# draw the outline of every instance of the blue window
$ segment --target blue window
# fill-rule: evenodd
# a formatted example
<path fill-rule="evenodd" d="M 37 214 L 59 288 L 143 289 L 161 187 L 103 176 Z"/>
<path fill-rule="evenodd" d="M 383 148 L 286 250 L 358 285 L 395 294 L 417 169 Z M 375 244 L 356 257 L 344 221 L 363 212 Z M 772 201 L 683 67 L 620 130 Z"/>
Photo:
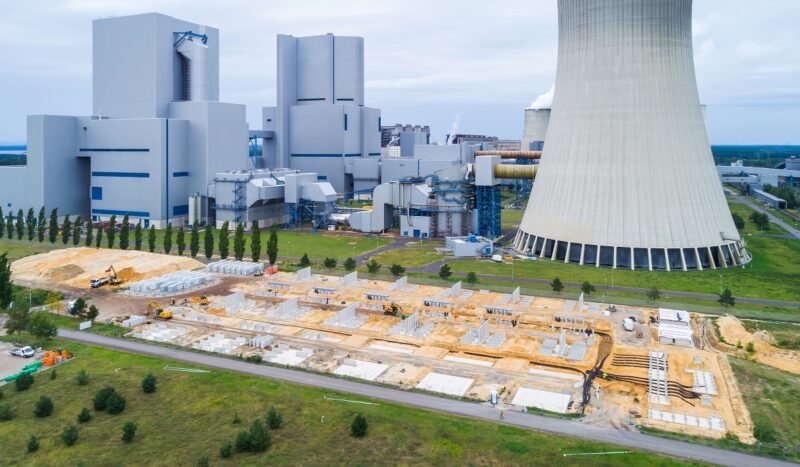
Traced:
<path fill-rule="evenodd" d="M 318 175 L 317 178 L 318 181 L 325 180 L 327 180 L 327 176 L 323 175 Z"/>
<path fill-rule="evenodd" d="M 102 187 L 93 187 L 95 186 L 91 187 L 91 199 L 94 200 L 102 200 L 103 198 L 103 192 Z"/>
<path fill-rule="evenodd" d="M 150 223 L 149 219 L 144 219 L 144 228 L 149 228 L 150 224 Z"/>
<path fill-rule="evenodd" d="M 173 209 L 173 215 L 184 215 L 188 214 L 188 204 L 186 205 L 182 205 L 174 206 Z"/>
<path fill-rule="evenodd" d="M 135 178 L 149 178 L 151 174 L 140 172 L 116 172 L 98 171 L 94 171 L 90 173 L 94 177 L 112 177 Z"/>
<path fill-rule="evenodd" d="M 188 171 L 182 171 L 178 172 L 173 172 L 173 177 L 188 177 L 189 173 Z"/>
<path fill-rule="evenodd" d="M 344 130 L 347 131 L 348 129 L 348 116 L 345 112 L 344 117 Z"/>
<path fill-rule="evenodd" d="M 381 117 L 379 117 L 378 120 L 378 130 L 380 133 L 381 129 Z"/>

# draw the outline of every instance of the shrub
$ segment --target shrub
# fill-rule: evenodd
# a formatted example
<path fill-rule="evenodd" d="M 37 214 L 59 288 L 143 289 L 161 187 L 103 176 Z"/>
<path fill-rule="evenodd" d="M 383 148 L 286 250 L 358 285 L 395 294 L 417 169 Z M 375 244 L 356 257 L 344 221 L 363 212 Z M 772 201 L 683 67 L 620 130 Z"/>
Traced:
<path fill-rule="evenodd" d="M 393 276 L 398 277 L 405 273 L 405 269 L 402 265 L 398 264 L 392 264 L 390 267 L 390 272 Z"/>
<path fill-rule="evenodd" d="M 109 396 L 107 403 L 107 409 L 109 414 L 118 414 L 124 411 L 126 404 L 126 399 L 118 393 L 114 392 Z"/>
<path fill-rule="evenodd" d="M 243 430 L 238 433 L 235 442 L 235 447 L 237 452 L 244 452 L 249 451 L 250 447 L 250 432 Z"/>
<path fill-rule="evenodd" d="M 355 416 L 355 417 L 351 425 L 350 430 L 351 436 L 361 438 L 365 436 L 367 431 L 368 425 L 365 417 L 362 413 Z"/>
<path fill-rule="evenodd" d="M 27 446 L 27 451 L 28 453 L 32 453 L 38 450 L 39 446 L 39 442 L 36 436 L 31 436 L 28 441 Z"/>
<path fill-rule="evenodd" d="M 135 436 L 137 428 L 137 424 L 131 421 L 127 421 L 122 428 L 122 435 L 121 439 L 125 442 L 131 442 Z"/>
<path fill-rule="evenodd" d="M 476 283 L 478 282 L 478 278 L 476 273 L 472 271 L 469 271 L 466 277 L 466 282 L 472 284 Z"/>
<path fill-rule="evenodd" d="M 374 259 L 371 259 L 370 261 L 366 263 L 367 267 L 369 273 L 376 274 L 381 268 L 383 266 Z"/>
<path fill-rule="evenodd" d="M 23 391 L 29 389 L 34 382 L 34 377 L 30 374 L 26 373 L 19 376 L 15 381 L 15 386 L 17 391 Z"/>
<path fill-rule="evenodd" d="M 261 354 L 254 354 L 247 357 L 246 356 L 246 360 L 251 362 L 260 363 L 264 360 Z"/>
<path fill-rule="evenodd" d="M 108 401 L 111 395 L 115 393 L 114 389 L 110 387 L 105 387 L 97 391 L 93 399 L 93 405 L 95 410 L 99 411 L 103 411 L 107 409 L 108 405 Z"/>
<path fill-rule="evenodd" d="M 271 435 L 264 425 L 259 420 L 255 420 L 251 426 L 249 437 L 250 438 L 249 447 L 251 452 L 263 452 L 271 445 Z"/>
<path fill-rule="evenodd" d="M 326 257 L 323 261 L 323 263 L 324 267 L 328 269 L 332 269 L 336 267 L 337 263 L 337 259 L 330 257 Z"/>
<path fill-rule="evenodd" d="M 0 400 L 3 399 L 4 395 L 2 390 L 0 388 Z"/>
<path fill-rule="evenodd" d="M 438 274 L 439 276 L 442 280 L 447 280 L 452 274 L 452 272 L 450 266 L 446 263 L 440 267 Z"/>
<path fill-rule="evenodd" d="M 61 438 L 66 446 L 70 446 L 74 445 L 78 438 L 79 434 L 77 428 L 73 425 L 68 425 L 61 434 Z"/>
<path fill-rule="evenodd" d="M 52 401 L 49 397 L 45 396 L 41 396 L 35 405 L 34 409 L 34 413 L 36 417 L 41 418 L 47 417 L 51 415 L 53 410 L 54 405 Z"/>
<path fill-rule="evenodd" d="M 54 367 L 51 371 L 50 375 L 50 379 L 53 380 L 55 380 L 57 377 L 57 373 L 55 368 Z"/>
<path fill-rule="evenodd" d="M 281 427 L 282 423 L 282 414 L 273 406 L 271 406 L 267 414 L 267 424 L 270 429 L 277 429 Z"/>
<path fill-rule="evenodd" d="M 143 379 L 141 385 L 142 389 L 144 393 L 152 393 L 156 391 L 156 387 L 157 379 L 153 374 L 147 374 Z"/>
<path fill-rule="evenodd" d="M 88 384 L 89 380 L 89 376 L 85 369 L 80 369 L 76 375 L 76 381 L 78 385 L 83 386 Z"/>
<path fill-rule="evenodd" d="M 777 440 L 777 434 L 775 429 L 773 425 L 767 420 L 754 420 L 754 427 L 753 434 L 756 439 L 760 441 L 769 443 Z"/>
<path fill-rule="evenodd" d="M 84 423 L 89 421 L 92 419 L 92 415 L 88 409 L 84 407 L 78 415 L 76 420 L 80 423 Z"/>
<path fill-rule="evenodd" d="M 8 421 L 14 418 L 15 412 L 13 407 L 8 404 L 0 405 L 0 421 Z"/>
<path fill-rule="evenodd" d="M 307 253 L 304 253 L 300 260 L 299 265 L 303 267 L 307 267 L 311 264 L 308 256 Z"/>
<path fill-rule="evenodd" d="M 589 282 L 588 281 L 584 281 L 581 285 L 580 289 L 586 296 L 590 295 L 596 291 L 595 287 Z"/>
<path fill-rule="evenodd" d="M 233 445 L 229 442 L 226 442 L 220 447 L 219 454 L 221 458 L 229 458 L 232 454 Z"/>
<path fill-rule="evenodd" d="M 756 352 L 755 346 L 753 341 L 749 341 L 745 348 L 746 352 L 752 354 Z"/>
<path fill-rule="evenodd" d="M 356 266 L 356 262 L 352 257 L 348 257 L 343 263 L 344 267 L 347 271 L 351 271 L 355 270 Z"/>

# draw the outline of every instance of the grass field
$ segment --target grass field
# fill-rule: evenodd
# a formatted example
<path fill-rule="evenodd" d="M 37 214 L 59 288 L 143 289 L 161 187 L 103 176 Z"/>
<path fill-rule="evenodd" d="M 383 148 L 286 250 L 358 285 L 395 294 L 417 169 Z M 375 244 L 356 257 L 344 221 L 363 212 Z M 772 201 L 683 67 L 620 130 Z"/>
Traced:
<path fill-rule="evenodd" d="M 754 210 L 744 204 L 733 202 L 728 203 L 732 213 L 738 213 L 745 221 L 745 227 L 739 231 L 742 235 L 751 234 L 785 234 L 788 232 L 781 227 L 773 223 L 771 223 L 768 230 L 761 231 L 754 223 L 750 221 L 750 217 Z"/>
<path fill-rule="evenodd" d="M 344 403 L 323 399 L 324 395 L 362 401 L 356 396 L 276 382 L 272 380 L 215 370 L 207 375 L 164 371 L 165 365 L 188 366 L 158 358 L 144 357 L 70 343 L 64 344 L 78 357 L 58 367 L 55 381 L 46 373 L 36 375 L 32 388 L 22 393 L 6 386 L 1 404 L 8 404 L 16 409 L 16 418 L 0 423 L 4 465 L 194 465 L 204 455 L 215 465 L 588 465 L 689 465 L 681 461 L 638 451 L 619 456 L 565 457 L 561 454 L 617 450 L 613 446 L 571 439 L 381 402 L 375 406 Z M 264 414 L 272 404 L 282 412 L 285 426 L 272 431 L 272 445 L 265 454 L 235 453 L 229 460 L 218 457 L 219 447 Z M 91 400 L 96 390 L 106 386 L 112 386 L 128 400 L 124 412 L 117 416 L 93 411 Z M 369 424 L 367 437 L 360 439 L 349 437 L 349 425 L 356 413 L 364 413 Z M 52 416 L 40 419 L 32 415 L 34 402 L 43 394 L 52 398 L 55 406 Z M 67 424 L 77 425 L 80 438 L 74 446 L 66 447 L 58 437 Z M 122 424 L 129 420 L 139 424 L 136 436 L 130 445 L 120 440 Z M 147 372 L 158 376 L 158 391 L 144 395 L 139 382 Z M 74 378 L 79 369 L 86 369 L 91 377 L 88 386 L 78 386 Z M 84 406 L 92 410 L 93 420 L 78 425 L 75 418 Z M 24 449 L 31 434 L 39 437 L 40 449 L 31 455 Z M 232 424 L 236 412 L 241 418 L 241 424 Z"/>
<path fill-rule="evenodd" d="M 742 392 L 757 431 L 759 427 L 766 433 L 772 433 L 765 441 L 789 445 L 800 445 L 800 406 L 798 402 L 800 398 L 800 376 L 786 372 L 755 362 L 730 357 L 730 362 L 736 376 L 739 387 Z M 800 458 L 800 449 L 795 452 L 795 458 Z"/>
<path fill-rule="evenodd" d="M 775 346 L 782 348 L 800 350 L 800 325 L 788 323 L 779 323 L 750 320 L 743 320 L 742 323 L 747 330 L 751 332 L 755 332 L 759 330 L 767 330 L 775 340 Z"/>
<path fill-rule="evenodd" d="M 35 238 L 33 242 L 28 242 L 27 240 L 17 241 L 10 241 L 4 238 L 0 240 L 0 254 L 7 253 L 8 259 L 12 262 L 23 257 L 46 252 L 55 249 L 65 247 L 59 240 L 54 246 L 49 243 L 50 242 L 40 243 Z"/>
<path fill-rule="evenodd" d="M 501 227 L 502 231 L 511 230 L 518 228 L 524 213 L 524 209 L 501 209 Z"/>
<path fill-rule="evenodd" d="M 373 256 L 374 259 L 387 267 L 396 263 L 408 268 L 420 266 L 442 259 L 444 256 L 437 252 L 435 248 L 444 246 L 441 242 L 427 242 L 423 245 L 410 246 L 406 248 L 389 250 Z"/>

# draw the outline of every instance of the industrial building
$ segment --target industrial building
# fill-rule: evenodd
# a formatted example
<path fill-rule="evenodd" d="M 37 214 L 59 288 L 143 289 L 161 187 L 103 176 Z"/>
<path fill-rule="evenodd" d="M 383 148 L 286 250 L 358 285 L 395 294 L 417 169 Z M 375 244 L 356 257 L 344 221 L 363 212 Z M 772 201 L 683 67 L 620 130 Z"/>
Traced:
<path fill-rule="evenodd" d="M 410 125 L 398 123 L 392 126 L 381 126 L 381 148 L 398 148 L 397 154 L 393 154 L 388 151 L 383 155 L 398 157 L 413 157 L 414 153 L 414 146 L 421 144 L 425 145 L 430 144 L 430 126 Z"/>
<path fill-rule="evenodd" d="M 518 252 L 557 261 L 587 265 L 630 269 L 675 270 L 716 268 L 740 265 L 751 260 L 735 227 L 715 171 L 696 86 L 691 37 L 691 0 L 636 2 L 621 0 L 594 2 L 558 0 L 559 44 L 555 91 L 537 178 L 513 246 Z"/>

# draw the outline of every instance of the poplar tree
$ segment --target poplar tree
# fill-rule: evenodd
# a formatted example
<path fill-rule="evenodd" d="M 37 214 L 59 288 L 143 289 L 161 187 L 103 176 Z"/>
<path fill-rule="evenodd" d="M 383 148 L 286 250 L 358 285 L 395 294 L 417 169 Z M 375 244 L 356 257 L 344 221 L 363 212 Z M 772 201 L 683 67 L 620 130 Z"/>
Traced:
<path fill-rule="evenodd" d="M 269 229 L 269 236 L 266 247 L 266 251 L 268 259 L 271 265 L 274 265 L 277 259 L 278 253 L 278 236 L 277 231 L 278 229 L 277 224 L 273 223 Z"/>
<path fill-rule="evenodd" d="M 72 231 L 72 224 L 69 215 L 66 215 L 64 221 L 62 228 L 62 243 L 66 246 L 69 242 L 70 235 Z"/>
<path fill-rule="evenodd" d="M 92 243 L 93 237 L 93 223 L 91 220 L 87 223 L 85 241 L 85 246 L 89 247 Z"/>
<path fill-rule="evenodd" d="M 172 246 L 172 224 L 168 223 L 164 232 L 163 245 L 163 249 L 165 254 L 170 254 Z"/>
<path fill-rule="evenodd" d="M 199 248 L 199 229 L 197 220 L 195 220 L 192 225 L 190 237 L 190 254 L 193 259 L 198 254 Z"/>
<path fill-rule="evenodd" d="M 2 208 L 0 208 L 0 238 L 2 238 L 5 234 L 5 219 L 3 216 Z"/>
<path fill-rule="evenodd" d="M 135 227 L 134 234 L 134 245 L 136 250 L 141 250 L 142 243 L 143 237 L 142 227 L 142 223 L 141 218 Z"/>
<path fill-rule="evenodd" d="M 20 208 L 17 213 L 16 226 L 17 236 L 18 240 L 22 239 L 25 233 L 24 216 L 24 211 Z"/>
<path fill-rule="evenodd" d="M 99 249 L 102 243 L 103 232 L 102 223 L 98 228 L 95 240 L 95 246 Z"/>
<path fill-rule="evenodd" d="M 214 228 L 210 225 L 208 225 L 205 230 L 204 235 L 204 254 L 207 259 L 211 259 L 213 255 L 214 247 Z"/>
<path fill-rule="evenodd" d="M 82 225 L 82 216 L 78 215 L 74 223 L 73 227 L 72 236 L 72 240 L 73 246 L 77 246 L 80 241 L 80 236 Z"/>
<path fill-rule="evenodd" d="M 229 239 L 228 237 L 229 221 L 224 221 L 220 230 L 218 244 L 220 257 L 223 259 L 227 258 L 229 251 Z"/>
<path fill-rule="evenodd" d="M 35 234 L 35 220 L 33 208 L 31 207 L 28 211 L 26 217 L 26 223 L 28 238 L 29 241 L 32 241 Z"/>
<path fill-rule="evenodd" d="M 57 208 L 52 208 L 49 221 L 48 231 L 49 239 L 50 243 L 55 243 L 58 232 L 58 219 Z"/>
<path fill-rule="evenodd" d="M 13 212 L 10 211 L 8 216 L 7 218 L 6 225 L 7 235 L 9 239 L 13 239 L 14 235 L 14 223 Z"/>
<path fill-rule="evenodd" d="M 46 207 L 42 206 L 39 211 L 37 221 L 37 233 L 38 241 L 41 242 L 45 241 L 44 240 L 45 233 L 46 227 L 45 208 Z"/>
<path fill-rule="evenodd" d="M 237 223 L 234 238 L 234 254 L 237 261 L 241 261 L 243 259 L 245 248 L 245 243 L 243 225 L 242 223 Z"/>
<path fill-rule="evenodd" d="M 114 247 L 114 243 L 116 235 L 116 215 L 112 215 L 109 222 L 107 229 L 107 235 L 108 239 L 107 244 L 108 248 L 113 249 Z"/>
<path fill-rule="evenodd" d="M 185 230 L 182 226 L 178 228 L 176 235 L 176 242 L 178 255 L 182 256 L 185 250 L 186 245 L 185 242 Z"/>
<path fill-rule="evenodd" d="M 126 213 L 124 216 L 120 229 L 120 248 L 127 251 L 129 244 L 129 233 L 130 229 L 129 224 L 129 215 Z"/>
<path fill-rule="evenodd" d="M 149 230 L 148 233 L 148 248 L 151 253 L 155 251 L 155 245 L 156 235 L 155 226 L 151 225 Z"/>
<path fill-rule="evenodd" d="M 257 221 L 251 231 L 251 258 L 253 262 L 259 262 L 260 258 L 261 250 L 261 239 L 260 228 Z"/>

